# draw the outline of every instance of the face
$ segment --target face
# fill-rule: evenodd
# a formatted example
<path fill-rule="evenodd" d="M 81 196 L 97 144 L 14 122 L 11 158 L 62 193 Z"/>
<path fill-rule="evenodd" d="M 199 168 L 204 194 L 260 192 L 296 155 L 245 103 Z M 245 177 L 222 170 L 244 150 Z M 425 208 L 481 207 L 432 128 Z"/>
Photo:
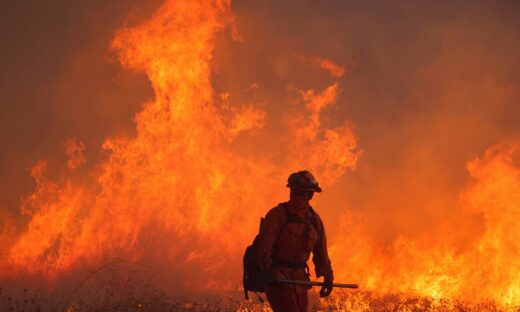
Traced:
<path fill-rule="evenodd" d="M 290 196 L 290 202 L 292 207 L 297 211 L 303 211 L 308 208 L 308 203 L 311 197 L 312 193 L 313 192 L 304 191 L 293 189 L 291 189 Z"/>

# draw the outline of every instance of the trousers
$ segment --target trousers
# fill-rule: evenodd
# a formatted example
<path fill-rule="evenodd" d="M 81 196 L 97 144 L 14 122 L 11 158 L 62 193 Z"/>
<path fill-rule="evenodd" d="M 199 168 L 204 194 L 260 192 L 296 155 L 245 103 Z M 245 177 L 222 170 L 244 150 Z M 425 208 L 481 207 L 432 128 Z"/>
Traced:
<path fill-rule="evenodd" d="M 307 291 L 297 291 L 295 287 L 292 285 L 275 284 L 267 287 L 266 290 L 266 295 L 269 302 L 273 311 L 274 312 L 307 312 L 308 306 L 308 296 Z"/>

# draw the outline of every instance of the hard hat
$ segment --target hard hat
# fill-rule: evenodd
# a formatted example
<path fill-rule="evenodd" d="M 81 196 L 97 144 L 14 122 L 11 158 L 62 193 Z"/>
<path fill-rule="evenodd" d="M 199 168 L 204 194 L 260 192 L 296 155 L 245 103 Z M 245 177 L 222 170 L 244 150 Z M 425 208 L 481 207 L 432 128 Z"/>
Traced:
<path fill-rule="evenodd" d="M 314 192 L 321 192 L 322 190 L 315 178 L 310 172 L 306 170 L 302 170 L 291 174 L 288 178 L 288 183 L 286 186 L 292 189 Z"/>

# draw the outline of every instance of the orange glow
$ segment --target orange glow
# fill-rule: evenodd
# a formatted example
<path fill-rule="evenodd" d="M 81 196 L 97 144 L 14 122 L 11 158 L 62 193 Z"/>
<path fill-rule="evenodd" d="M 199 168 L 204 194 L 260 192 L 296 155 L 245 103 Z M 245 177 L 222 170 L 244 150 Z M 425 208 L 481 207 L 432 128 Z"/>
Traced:
<path fill-rule="evenodd" d="M 345 67 L 340 65 L 329 59 L 320 57 L 309 57 L 298 55 L 297 58 L 303 61 L 306 61 L 323 70 L 327 72 L 334 78 L 340 78 L 344 76 L 346 71 L 345 72 Z"/>
<path fill-rule="evenodd" d="M 354 125 L 348 120 L 332 125 L 324 117 L 324 113 L 337 107 L 345 69 L 331 60 L 318 57 L 307 58 L 319 69 L 328 72 L 326 87 L 300 87 L 297 98 L 279 105 L 283 120 L 277 121 L 265 107 L 257 103 L 232 104 L 233 94 L 217 91 L 212 83 L 212 64 L 217 37 L 230 32 L 233 38 L 237 37 L 230 0 L 205 1 L 201 0 L 167 0 L 148 21 L 136 26 L 119 29 L 110 46 L 124 68 L 146 74 L 155 94 L 135 117 L 136 137 L 108 137 L 102 144 L 104 158 L 81 180 L 64 175 L 53 178 L 47 161 L 41 160 L 32 167 L 31 173 L 36 185 L 34 191 L 23 199 L 19 212 L 29 221 L 23 226 L 16 225 L 12 216 L 4 216 L 6 226 L 0 230 L 0 280 L 41 274 L 51 284 L 85 267 L 95 267 L 115 257 L 165 268 L 167 278 L 175 275 L 177 283 L 165 286 L 188 292 L 222 292 L 236 290 L 240 284 L 242 253 L 257 232 L 259 219 L 269 208 L 286 199 L 285 180 L 290 172 L 309 168 L 325 188 L 338 187 L 338 182 L 358 167 L 364 155 L 360 148 Z M 520 168 L 515 162 L 519 146 L 500 144 L 487 149 L 483 156 L 467 162 L 469 180 L 455 207 L 457 217 L 447 219 L 435 231 L 414 237 L 403 235 L 389 243 L 372 235 L 364 215 L 347 210 L 331 207 L 336 222 L 336 228 L 328 228 L 330 252 L 337 281 L 360 284 L 361 289 L 379 295 L 394 293 L 404 297 L 421 296 L 437 300 L 452 298 L 470 301 L 491 300 L 503 306 L 520 304 L 520 249 L 516 237 L 520 230 L 516 217 L 520 215 Z M 86 164 L 85 145 L 78 139 L 67 139 L 64 145 L 68 173 Z M 258 133 L 267 133 L 276 143 L 272 151 L 258 150 L 244 156 L 241 139 L 255 140 Z M 351 310 L 366 311 L 370 299 L 356 292 Z M 464 233 L 461 219 L 473 217 L 478 220 Z M 344 199 L 341 194 L 332 199 L 340 208 Z M 265 130 L 277 122 L 280 131 Z M 248 89 L 256 90 L 262 87 L 253 82 Z M 312 203 L 321 204 L 319 197 Z"/>
<path fill-rule="evenodd" d="M 363 281 L 362 287 L 382 294 L 394 292 L 429 297 L 435 299 L 455 298 L 471 302 L 491 300 L 503 306 L 518 305 L 519 285 L 520 281 L 516 273 L 519 268 L 518 255 L 519 249 L 515 241 L 514 235 L 519 229 L 515 217 L 518 213 L 517 207 L 520 202 L 520 169 L 514 165 L 513 159 L 518 150 L 518 145 L 498 145 L 488 149 L 483 157 L 469 162 L 467 167 L 472 179 L 460 199 L 460 205 L 463 215 L 477 214 L 483 218 L 482 230 L 479 234 L 475 234 L 469 242 L 463 242 L 469 246 L 463 250 L 452 242 L 463 221 L 459 219 L 448 220 L 436 233 L 414 239 L 399 239 L 391 246 L 380 248 L 376 240 L 365 235 L 362 226 L 363 222 L 346 215 L 342 221 L 343 235 L 336 239 L 331 251 L 333 259 L 345 259 L 336 262 L 336 267 L 340 267 L 338 276 L 343 279 L 353 278 Z"/>
<path fill-rule="evenodd" d="M 211 84 L 211 62 L 215 36 L 233 22 L 229 1 L 167 1 L 150 20 L 136 27 L 120 29 L 112 43 L 112 48 L 119 54 L 121 62 L 125 67 L 146 73 L 155 92 L 155 96 L 136 117 L 137 136 L 133 138 L 117 137 L 107 139 L 102 146 L 108 157 L 96 166 L 89 181 L 80 183 L 66 177 L 53 182 L 46 174 L 47 163 L 41 160 L 31 171 L 36 184 L 35 192 L 24 200 L 23 212 L 31 217 L 27 226 L 9 246 L 5 261 L 10 270 L 1 272 L 2 277 L 15 277 L 22 274 L 41 273 L 52 281 L 80 266 L 94 266 L 116 257 L 134 261 L 147 261 L 172 270 L 173 274 L 189 270 L 191 275 L 176 286 L 188 291 L 225 290 L 236 289 L 240 274 L 237 269 L 230 279 L 228 266 L 239 267 L 241 252 L 257 229 L 259 216 L 269 207 L 284 199 L 286 191 L 283 187 L 288 172 L 304 167 L 313 170 L 319 175 L 334 177 L 355 166 L 357 154 L 353 152 L 357 142 L 348 125 L 328 130 L 320 125 L 320 111 L 333 104 L 339 88 L 336 84 L 316 96 L 313 90 L 303 91 L 302 123 L 310 122 L 305 134 L 315 146 L 310 148 L 307 144 L 297 147 L 317 156 L 305 161 L 287 157 L 282 164 L 274 164 L 267 155 L 261 155 L 247 158 L 234 151 L 232 144 L 234 139 L 242 134 L 261 129 L 269 117 L 262 108 L 253 104 L 233 106 L 226 102 L 229 95 L 221 95 L 218 100 Z M 85 161 L 83 156 L 84 144 L 71 138 L 64 144 L 69 168 L 74 169 Z M 303 134 L 287 128 L 287 139 L 296 142 Z M 295 149 L 292 158 L 301 154 Z"/>
<path fill-rule="evenodd" d="M 64 147 L 65 153 L 68 159 L 67 162 L 67 167 L 72 170 L 77 168 L 84 164 L 86 160 L 84 155 L 85 145 L 80 141 L 74 138 L 68 138 L 64 143 Z"/>
<path fill-rule="evenodd" d="M 345 69 L 341 66 L 338 65 L 331 60 L 327 59 L 319 58 L 315 58 L 314 60 L 319 66 L 321 68 L 329 72 L 333 77 L 337 78 L 341 78 L 345 73 Z"/>

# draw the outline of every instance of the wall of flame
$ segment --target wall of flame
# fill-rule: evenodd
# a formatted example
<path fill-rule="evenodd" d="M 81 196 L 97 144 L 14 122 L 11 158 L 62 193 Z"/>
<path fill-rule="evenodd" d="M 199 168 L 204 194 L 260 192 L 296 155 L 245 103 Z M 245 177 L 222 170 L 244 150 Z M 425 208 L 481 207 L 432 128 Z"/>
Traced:
<path fill-rule="evenodd" d="M 291 172 L 307 167 L 317 176 L 326 191 L 312 200 L 326 221 L 330 238 L 330 251 L 337 279 L 361 283 L 362 288 L 381 293 L 396 292 L 440 298 L 490 299 L 502 304 L 514 304 L 520 294 L 518 247 L 515 236 L 520 230 L 515 222 L 520 195 L 520 171 L 516 161 L 518 142 L 483 120 L 503 121 L 497 110 L 505 111 L 516 98 L 517 84 L 494 76 L 466 78 L 487 56 L 487 49 L 475 48 L 476 53 L 466 58 L 464 50 L 474 42 L 470 40 L 456 49 L 430 48 L 436 51 L 435 57 L 409 61 L 422 63 L 413 76 L 413 88 L 389 101 L 382 96 L 400 89 L 399 85 L 379 87 L 366 83 L 374 94 L 354 92 L 364 80 L 365 65 L 362 50 L 336 61 L 316 53 L 316 49 L 289 42 L 280 44 L 276 25 L 267 25 L 261 35 L 253 31 L 259 22 L 251 18 L 251 8 L 228 1 L 167 1 L 146 20 L 118 29 L 109 46 L 124 69 L 146 74 L 153 95 L 135 116 L 135 134 L 113 135 L 104 140 L 99 161 L 86 167 L 85 151 L 89 148 L 80 138 L 65 139 L 61 147 L 66 159 L 58 170 L 46 160 L 38 161 L 29 171 L 36 184 L 33 192 L 21 200 L 19 218 L 5 211 L 0 234 L 0 281 L 38 278 L 52 286 L 69 276 L 119 257 L 162 269 L 161 282 L 177 292 L 218 292 L 238 289 L 240 282 L 242 252 L 257 231 L 259 217 L 269 208 L 286 199 L 285 179 Z M 439 43 L 452 47 L 460 39 L 451 28 L 466 25 L 459 20 L 425 28 L 440 34 Z M 380 113 L 380 125 L 371 127 L 351 122 L 363 114 L 360 105 L 377 101 L 367 113 L 376 121 Z M 243 66 L 264 61 L 273 69 L 268 76 L 257 63 L 258 79 L 241 81 L 236 78 L 255 77 L 255 71 Z M 388 107 L 398 101 L 412 103 L 396 118 Z M 501 73 L 501 64 L 482 63 L 484 73 Z M 267 42 L 284 47 L 273 62 Z M 412 80 L 404 70 L 393 78 L 403 84 Z M 252 50 L 239 51 L 253 37 Z M 386 48 L 385 52 L 398 58 L 400 52 Z M 391 34 L 376 39 L 384 46 Z M 278 87 L 273 84 L 290 79 L 295 81 Z M 397 4 L 398 12 L 405 14 L 404 6 Z M 249 58 L 234 58 L 253 52 Z M 259 4 L 253 11 L 267 9 Z M 466 62 L 451 63 L 464 57 Z M 443 162 L 450 157 L 459 161 Z"/>

